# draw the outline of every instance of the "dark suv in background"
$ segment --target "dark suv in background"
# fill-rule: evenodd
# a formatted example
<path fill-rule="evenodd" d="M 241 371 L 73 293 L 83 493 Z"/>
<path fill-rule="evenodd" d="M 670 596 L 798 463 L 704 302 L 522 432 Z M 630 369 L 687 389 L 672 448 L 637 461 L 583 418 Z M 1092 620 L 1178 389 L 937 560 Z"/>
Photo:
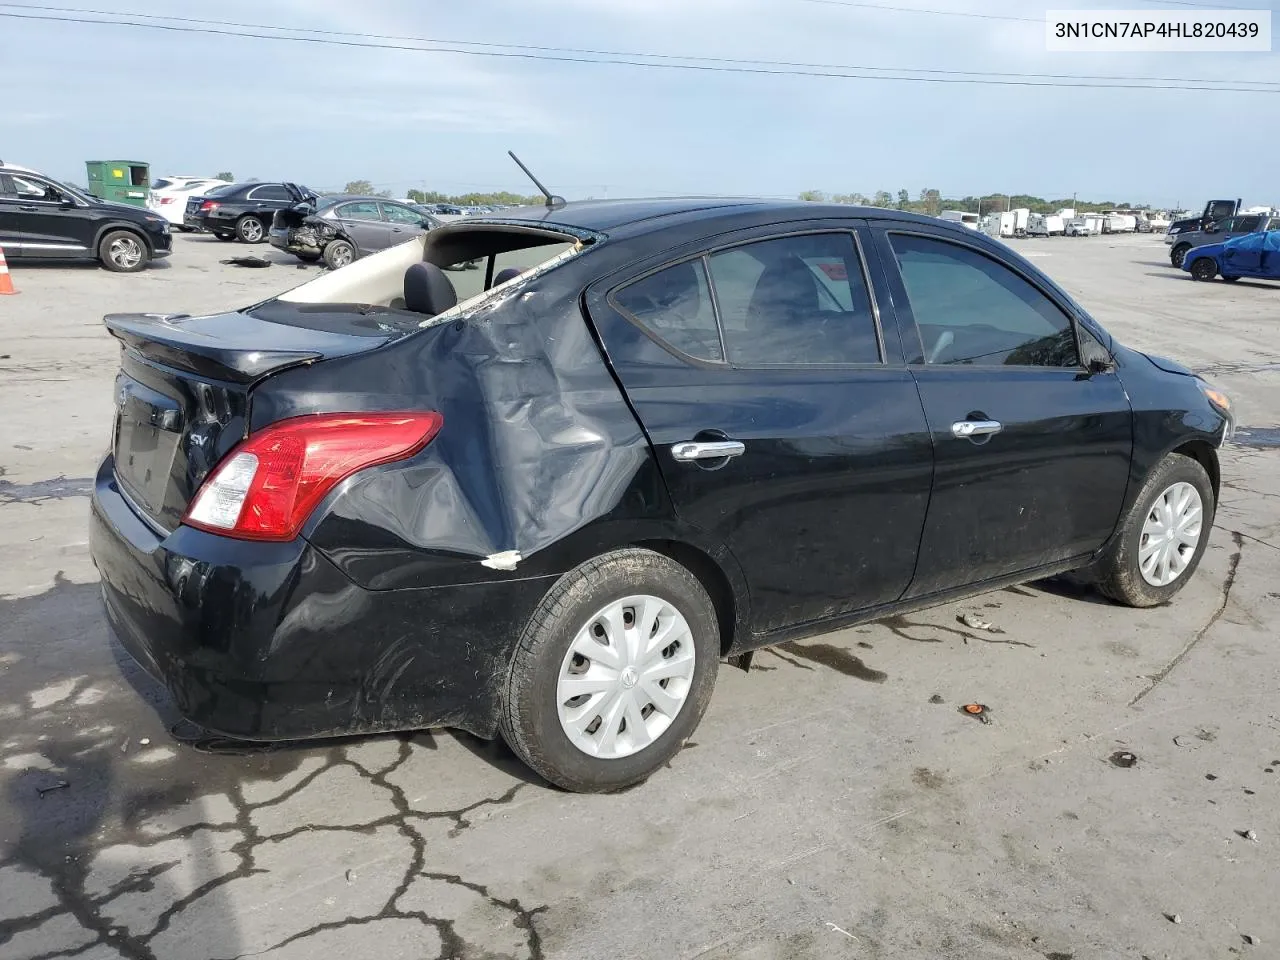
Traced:
<path fill-rule="evenodd" d="M 216 188 L 200 196 L 188 199 L 183 219 L 186 226 L 207 231 L 224 240 L 238 239 L 247 243 L 258 243 L 266 240 L 276 211 L 288 209 L 301 202 L 316 199 L 316 193 L 294 183 L 262 182 L 243 182 Z"/>
<path fill-rule="evenodd" d="M 17 260 L 50 259 L 99 260 L 107 269 L 117 272 L 138 272 L 153 259 L 168 256 L 171 251 L 171 237 L 167 220 L 143 208 L 103 201 L 29 169 L 0 162 L 0 244 L 7 257 Z"/>

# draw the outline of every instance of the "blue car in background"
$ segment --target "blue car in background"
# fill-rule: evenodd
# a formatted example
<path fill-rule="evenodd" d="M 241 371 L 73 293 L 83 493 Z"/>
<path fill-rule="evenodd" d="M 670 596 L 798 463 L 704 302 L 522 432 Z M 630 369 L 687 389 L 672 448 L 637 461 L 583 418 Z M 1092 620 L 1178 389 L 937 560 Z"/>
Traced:
<path fill-rule="evenodd" d="M 1280 281 L 1280 229 L 1245 235 L 1220 243 L 1201 246 L 1188 251 L 1181 267 L 1190 273 L 1193 279 L 1200 281 L 1210 281 L 1218 276 L 1227 281 L 1234 281 L 1244 277 Z"/>

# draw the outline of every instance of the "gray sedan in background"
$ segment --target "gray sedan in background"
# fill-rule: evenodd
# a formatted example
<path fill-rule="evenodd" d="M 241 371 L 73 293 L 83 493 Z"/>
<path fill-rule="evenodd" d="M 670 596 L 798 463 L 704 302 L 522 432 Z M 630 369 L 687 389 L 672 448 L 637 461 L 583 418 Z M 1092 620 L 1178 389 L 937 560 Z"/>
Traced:
<path fill-rule="evenodd" d="M 423 208 L 378 197 L 345 195 L 324 196 L 313 203 L 302 203 L 276 213 L 270 232 L 270 244 L 307 262 L 323 261 L 332 269 L 337 269 L 361 257 L 407 241 L 439 225 L 441 221 Z"/>

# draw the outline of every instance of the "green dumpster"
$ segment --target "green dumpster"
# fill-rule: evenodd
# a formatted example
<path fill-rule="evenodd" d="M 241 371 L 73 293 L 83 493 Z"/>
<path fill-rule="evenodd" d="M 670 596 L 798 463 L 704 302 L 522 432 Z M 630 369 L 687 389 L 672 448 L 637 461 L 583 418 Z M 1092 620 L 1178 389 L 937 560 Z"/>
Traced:
<path fill-rule="evenodd" d="M 87 161 L 88 189 L 91 194 L 99 199 L 142 207 L 146 207 L 149 194 L 150 177 L 148 164 L 136 161 Z"/>

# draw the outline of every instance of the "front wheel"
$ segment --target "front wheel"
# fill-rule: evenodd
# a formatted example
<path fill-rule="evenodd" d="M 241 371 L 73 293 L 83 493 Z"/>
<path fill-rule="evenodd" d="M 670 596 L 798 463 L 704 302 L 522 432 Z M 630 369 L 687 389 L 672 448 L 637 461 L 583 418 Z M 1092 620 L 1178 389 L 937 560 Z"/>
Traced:
<path fill-rule="evenodd" d="M 502 732 L 509 745 L 543 778 L 563 788 L 584 793 L 616 790 L 646 779 L 674 756 L 699 724 L 714 686 L 721 647 L 716 612 L 701 582 L 686 569 L 664 555 L 641 549 L 622 549 L 593 559 L 564 575 L 542 600 L 523 632 L 512 659 L 503 706 Z"/>
<path fill-rule="evenodd" d="M 1207 257 L 1200 257 L 1192 262 L 1190 268 L 1190 272 L 1193 279 L 1197 281 L 1206 282 L 1212 281 L 1217 274 L 1217 265 L 1213 260 Z"/>
<path fill-rule="evenodd" d="M 1186 244 L 1174 246 L 1170 253 L 1170 261 L 1172 266 L 1176 269 L 1181 269 L 1186 254 L 1191 247 Z"/>
<path fill-rule="evenodd" d="M 1151 607 L 1166 601 L 1179 591 L 1193 575 L 1204 553 L 1214 521 L 1216 506 L 1212 485 L 1204 468 L 1193 458 L 1171 453 L 1151 471 L 1132 507 L 1125 516 L 1116 539 L 1097 567 L 1095 578 L 1100 591 L 1116 601 L 1135 607 Z"/>
<path fill-rule="evenodd" d="M 99 246 L 99 257 L 103 265 L 109 270 L 115 272 L 138 272 L 145 268 L 149 260 L 149 253 L 146 243 L 136 234 L 127 230 L 116 230 L 105 234 Z"/>

